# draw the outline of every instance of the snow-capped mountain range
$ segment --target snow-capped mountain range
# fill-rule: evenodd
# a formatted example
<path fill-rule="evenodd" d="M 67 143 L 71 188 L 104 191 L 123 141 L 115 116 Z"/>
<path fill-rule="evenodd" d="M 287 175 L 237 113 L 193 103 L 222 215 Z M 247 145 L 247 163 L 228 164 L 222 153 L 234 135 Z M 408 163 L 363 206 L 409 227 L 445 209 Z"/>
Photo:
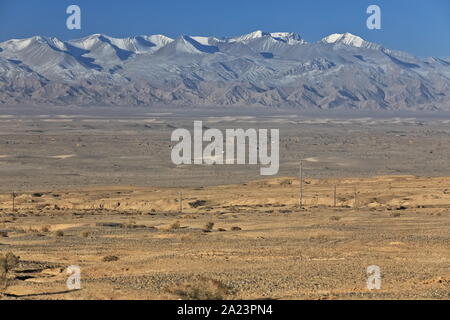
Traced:
<path fill-rule="evenodd" d="M 450 58 L 419 58 L 407 53 L 388 49 L 349 33 L 330 35 L 317 42 L 308 43 L 295 33 L 256 31 L 242 36 L 224 38 L 193 36 L 181 36 L 175 39 L 160 35 L 141 36 L 119 39 L 100 34 L 95 34 L 81 39 L 65 41 L 38 36 L 26 39 L 14 39 L 0 43 L 0 104 L 107 105 L 206 105 L 210 106 L 243 105 L 328 109 L 332 108 L 369 109 L 450 110 Z"/>

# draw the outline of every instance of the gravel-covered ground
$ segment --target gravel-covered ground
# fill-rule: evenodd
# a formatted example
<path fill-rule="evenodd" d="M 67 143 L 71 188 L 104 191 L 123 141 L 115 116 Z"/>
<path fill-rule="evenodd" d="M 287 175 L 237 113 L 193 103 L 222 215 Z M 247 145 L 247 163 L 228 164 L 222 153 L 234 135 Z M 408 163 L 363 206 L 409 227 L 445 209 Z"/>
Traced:
<path fill-rule="evenodd" d="M 305 209 L 299 210 L 296 204 L 298 183 L 277 179 L 245 184 L 197 189 L 183 189 L 186 195 L 184 212 L 154 210 L 150 206 L 161 198 L 169 198 L 177 193 L 177 189 L 142 189 L 132 192 L 128 189 L 90 189 L 78 193 L 82 200 L 97 208 L 74 209 L 77 192 L 61 193 L 57 200 L 49 193 L 38 198 L 50 205 L 43 207 L 42 202 L 30 203 L 26 199 L 37 198 L 34 194 L 20 195 L 17 213 L 3 207 L 0 212 L 0 228 L 7 236 L 0 239 L 0 253 L 12 252 L 21 257 L 21 263 L 11 276 L 15 279 L 7 290 L 6 299 L 167 299 L 188 298 L 261 299 L 450 299 L 450 243 L 449 239 L 450 209 L 449 178 L 380 177 L 370 179 L 336 180 L 340 186 L 337 207 L 333 209 L 327 180 L 306 180 Z M 65 269 L 72 264 L 81 267 L 82 287 L 80 291 L 68 292 L 65 283 L 68 276 Z M 370 264 L 379 266 L 382 274 L 381 290 L 367 290 L 367 268 Z M 359 187 L 357 207 L 344 185 L 356 182 Z M 108 209 L 108 203 L 116 203 L 118 197 L 124 197 L 131 209 Z M 206 199 L 202 206 L 194 206 L 199 199 Z M 316 195 L 321 195 L 323 204 L 316 202 Z M 146 198 L 148 207 L 138 205 Z M 215 223 L 209 231 L 206 226 L 210 222 Z M 6 202 L 5 194 L 0 199 Z"/>

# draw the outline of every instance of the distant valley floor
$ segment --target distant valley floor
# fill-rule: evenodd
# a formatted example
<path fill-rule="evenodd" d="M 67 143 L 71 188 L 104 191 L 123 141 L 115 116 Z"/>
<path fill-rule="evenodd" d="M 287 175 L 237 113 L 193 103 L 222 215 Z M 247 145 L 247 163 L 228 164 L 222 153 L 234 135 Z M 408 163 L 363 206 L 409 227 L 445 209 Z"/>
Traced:
<path fill-rule="evenodd" d="M 193 120 L 202 120 L 205 127 L 222 129 L 232 128 L 275 128 L 280 130 L 280 167 L 279 176 L 298 176 L 300 159 L 308 159 L 304 164 L 304 177 L 321 178 L 408 174 L 423 176 L 448 176 L 448 160 L 450 156 L 450 116 L 432 114 L 424 115 L 382 113 L 378 114 L 326 112 L 314 113 L 289 109 L 235 109 L 223 110 L 216 108 L 181 109 L 74 107 L 49 108 L 41 107 L 1 107 L 0 112 L 0 192 L 62 189 L 76 187 L 114 185 L 179 187 L 199 187 L 213 185 L 240 183 L 261 178 L 259 165 L 201 165 L 175 166 L 171 160 L 171 133 L 177 128 L 193 129 Z"/>

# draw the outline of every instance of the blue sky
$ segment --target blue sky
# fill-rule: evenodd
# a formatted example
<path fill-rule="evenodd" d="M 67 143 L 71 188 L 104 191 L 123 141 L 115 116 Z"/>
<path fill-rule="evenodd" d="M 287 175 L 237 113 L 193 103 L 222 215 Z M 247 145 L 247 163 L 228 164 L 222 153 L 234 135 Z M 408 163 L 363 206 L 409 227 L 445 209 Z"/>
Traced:
<path fill-rule="evenodd" d="M 171 37 L 176 37 L 182 34 L 199 35 L 232 36 L 251 32 L 255 30 L 274 31 L 289 31 L 299 33 L 308 41 L 316 41 L 331 33 L 351 32 L 368 40 L 382 44 L 389 48 L 407 51 L 420 56 L 450 56 L 450 0 L 280 0 L 276 1 L 236 0 L 133 0 L 121 1 L 87 0 L 0 0 L 0 42 L 12 38 L 23 38 L 35 35 L 54 36 L 64 39 L 78 38 L 93 33 L 102 33 L 117 37 L 124 37 L 133 35 L 161 33 Z M 82 30 L 66 30 L 66 7 L 71 4 L 80 5 L 82 12 Z M 366 8 L 371 4 L 380 5 L 382 12 L 382 30 L 368 30 L 366 26 Z"/>

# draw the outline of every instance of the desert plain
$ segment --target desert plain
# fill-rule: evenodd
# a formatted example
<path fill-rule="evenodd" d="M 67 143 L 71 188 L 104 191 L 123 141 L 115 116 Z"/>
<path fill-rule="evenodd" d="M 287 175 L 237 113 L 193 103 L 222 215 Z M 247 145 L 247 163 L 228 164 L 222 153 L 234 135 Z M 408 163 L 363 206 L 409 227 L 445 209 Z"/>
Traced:
<path fill-rule="evenodd" d="M 0 114 L 0 255 L 11 251 L 20 261 L 8 275 L 8 287 L 2 291 L 2 299 L 450 299 L 450 294 L 450 121 L 445 117 L 346 115 L 314 115 L 285 110 L 270 111 L 167 110 L 108 108 L 40 108 L 4 108 Z M 258 165 L 204 165 L 176 166 L 170 160 L 171 147 L 170 134 L 176 128 L 192 129 L 193 120 L 201 120 L 208 128 L 278 128 L 280 132 L 280 173 L 275 177 L 260 177 Z M 367 289 L 367 267 L 377 265 L 381 271 L 381 289 Z M 66 285 L 69 266 L 80 266 L 81 290 L 69 290 Z M 303 198 L 300 204 L 299 160 L 303 160 Z"/>

